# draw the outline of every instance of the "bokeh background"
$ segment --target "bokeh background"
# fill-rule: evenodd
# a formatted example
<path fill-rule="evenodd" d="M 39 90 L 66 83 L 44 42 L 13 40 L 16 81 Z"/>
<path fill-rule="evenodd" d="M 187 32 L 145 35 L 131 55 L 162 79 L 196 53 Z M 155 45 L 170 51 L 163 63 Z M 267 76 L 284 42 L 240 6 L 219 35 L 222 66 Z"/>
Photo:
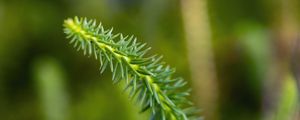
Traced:
<path fill-rule="evenodd" d="M 300 6 L 300 0 L 0 0 L 0 120 L 148 120 L 148 113 L 139 114 L 139 108 L 129 100 L 127 95 L 122 92 L 122 85 L 114 86 L 111 81 L 111 72 L 106 72 L 100 76 L 98 62 L 79 53 L 69 45 L 62 30 L 63 19 L 76 16 L 94 18 L 103 23 L 106 28 L 114 27 L 115 33 L 134 34 L 141 42 L 145 42 L 154 49 L 150 52 L 164 55 L 164 61 L 177 69 L 176 76 L 183 76 L 194 90 L 190 98 L 203 110 L 200 114 L 208 120 L 300 120 L 299 102 L 300 60 L 300 38 L 299 34 Z"/>

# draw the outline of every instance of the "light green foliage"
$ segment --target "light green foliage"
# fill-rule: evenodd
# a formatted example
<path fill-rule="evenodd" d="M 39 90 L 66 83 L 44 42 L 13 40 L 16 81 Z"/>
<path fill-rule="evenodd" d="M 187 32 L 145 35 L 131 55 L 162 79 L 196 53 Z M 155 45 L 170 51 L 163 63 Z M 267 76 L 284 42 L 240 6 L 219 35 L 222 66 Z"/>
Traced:
<path fill-rule="evenodd" d="M 299 97 L 297 93 L 297 87 L 295 81 L 295 79 L 290 75 L 288 75 L 284 80 L 282 84 L 283 84 L 281 94 L 280 92 L 280 97 L 278 107 L 274 117 L 275 117 L 274 120 L 293 120 L 295 116 L 295 114 L 297 114 L 298 100 Z"/>
<path fill-rule="evenodd" d="M 112 79 L 114 84 L 124 81 L 126 84 L 125 91 L 129 90 L 129 97 L 136 100 L 142 107 L 141 113 L 147 110 L 151 111 L 151 119 L 160 120 L 177 120 L 200 119 L 197 115 L 198 109 L 194 107 L 192 103 L 186 98 L 190 93 L 190 89 L 185 90 L 183 87 L 188 83 L 181 78 L 173 78 L 172 76 L 175 70 L 161 62 L 162 56 L 155 55 L 148 57 L 144 57 L 146 53 L 150 50 L 151 47 L 145 48 L 146 44 L 139 43 L 134 36 L 124 36 L 121 34 L 112 34 L 113 29 L 105 30 L 101 24 L 97 25 L 95 20 L 89 20 L 75 17 L 74 19 L 67 19 L 64 23 L 64 31 L 67 35 L 67 39 L 71 39 L 70 43 L 79 50 L 83 51 L 85 55 L 94 56 L 97 60 L 98 58 L 101 65 L 100 68 L 101 74 L 108 66 L 113 74 Z"/>

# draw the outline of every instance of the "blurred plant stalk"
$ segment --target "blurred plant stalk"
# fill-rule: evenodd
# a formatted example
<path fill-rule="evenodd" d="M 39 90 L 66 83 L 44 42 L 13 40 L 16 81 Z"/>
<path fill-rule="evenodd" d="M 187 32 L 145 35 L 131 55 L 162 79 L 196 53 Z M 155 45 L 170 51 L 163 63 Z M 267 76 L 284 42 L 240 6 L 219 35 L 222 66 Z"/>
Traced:
<path fill-rule="evenodd" d="M 38 92 L 39 98 L 40 96 L 41 110 L 43 111 L 44 115 L 44 120 L 68 120 L 68 105 L 67 94 L 65 90 L 65 86 L 64 84 L 65 80 L 64 73 L 61 67 L 56 60 L 52 59 L 53 58 L 41 57 L 43 58 L 38 58 L 33 64 L 33 73 L 36 84 L 36 88 Z"/>
<path fill-rule="evenodd" d="M 290 66 L 294 67 L 295 65 L 294 63 L 290 64 L 290 61 L 294 61 L 291 55 L 292 48 L 296 46 L 300 42 L 297 42 L 297 38 L 299 35 L 299 26 L 298 22 L 297 17 L 299 18 L 297 10 L 299 6 L 299 1 L 293 0 L 277 0 L 273 1 L 269 1 L 271 7 L 273 12 L 271 18 L 273 20 L 272 26 L 275 32 L 275 39 L 274 43 L 275 47 L 273 59 L 274 59 L 271 64 L 272 67 L 270 71 L 272 72 L 270 77 L 265 83 L 265 96 L 268 95 L 264 100 L 264 105 L 272 103 L 271 106 L 264 106 L 264 120 L 270 120 L 282 118 L 283 117 L 278 117 L 276 112 L 282 111 L 280 106 L 282 106 L 280 103 L 282 98 L 280 97 L 291 93 L 285 93 L 283 89 L 289 89 L 282 86 L 290 82 L 286 79 L 290 74 L 291 71 Z M 293 114 L 289 113 L 290 114 L 289 118 L 284 119 L 298 120 L 300 119 L 299 115 L 299 111 L 294 110 Z M 297 74 L 300 74 L 299 71 L 293 77 L 293 79 L 299 82 L 299 78 L 297 78 Z M 299 92 L 295 95 L 299 96 Z M 295 84 L 298 82 L 292 82 Z M 299 99 L 298 102 L 299 105 Z"/>
<path fill-rule="evenodd" d="M 218 120 L 218 110 L 217 112 L 218 104 L 218 84 L 216 78 L 214 59 L 213 55 L 211 39 L 211 31 L 209 19 L 208 15 L 207 2 L 206 0 L 181 0 L 182 14 L 186 40 L 187 44 L 190 69 L 191 70 L 192 84 L 197 96 L 195 99 L 199 101 L 196 102 L 203 108 L 204 117 L 208 120 Z"/>

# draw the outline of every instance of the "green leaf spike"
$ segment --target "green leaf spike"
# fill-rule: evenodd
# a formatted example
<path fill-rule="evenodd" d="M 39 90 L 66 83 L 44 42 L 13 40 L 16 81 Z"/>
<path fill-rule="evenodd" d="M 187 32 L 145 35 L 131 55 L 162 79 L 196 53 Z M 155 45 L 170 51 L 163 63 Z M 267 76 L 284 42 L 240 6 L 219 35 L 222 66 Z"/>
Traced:
<path fill-rule="evenodd" d="M 150 47 L 145 48 L 146 44 L 140 44 L 134 36 L 125 36 L 121 34 L 112 34 L 113 29 L 105 30 L 101 24 L 96 24 L 96 20 L 88 20 L 85 18 L 80 18 L 76 17 L 73 19 L 66 19 L 64 22 L 64 31 L 67 35 L 67 37 L 77 50 L 82 50 L 85 55 L 93 56 L 100 61 L 100 68 L 101 74 L 109 66 L 112 73 L 112 80 L 114 84 L 124 81 L 126 82 L 125 91 L 129 90 L 129 97 L 136 100 L 140 104 L 142 108 L 141 112 L 149 110 L 151 111 L 151 120 L 184 120 L 199 119 L 201 118 L 196 116 L 198 109 L 191 104 L 192 102 L 188 101 L 186 97 L 190 94 L 190 89 L 186 90 L 182 90 L 186 83 L 182 78 L 171 78 L 175 70 L 165 65 L 161 62 L 162 56 L 155 55 L 148 57 L 143 57 L 150 49 Z"/>

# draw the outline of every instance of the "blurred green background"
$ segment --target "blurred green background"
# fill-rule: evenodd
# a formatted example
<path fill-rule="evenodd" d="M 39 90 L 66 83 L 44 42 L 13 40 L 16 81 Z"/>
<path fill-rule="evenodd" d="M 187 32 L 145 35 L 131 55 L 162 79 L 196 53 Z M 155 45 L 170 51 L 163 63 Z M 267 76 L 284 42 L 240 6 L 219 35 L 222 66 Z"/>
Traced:
<path fill-rule="evenodd" d="M 190 98 L 203 110 L 200 114 L 208 120 L 300 120 L 299 96 L 300 66 L 300 38 L 299 34 L 300 6 L 300 0 L 150 0 L 0 0 L 0 120 L 144 120 L 148 119 L 148 113 L 139 114 L 139 109 L 133 102 L 129 100 L 127 95 L 122 93 L 122 85 L 114 86 L 111 81 L 111 72 L 106 72 L 100 76 L 98 61 L 84 56 L 69 45 L 63 33 L 62 23 L 65 18 L 77 16 L 92 18 L 102 22 L 106 28 L 114 27 L 115 33 L 134 34 L 141 42 L 145 42 L 152 47 L 151 53 L 158 53 L 164 55 L 164 61 L 177 69 L 176 76 L 183 76 L 194 90 Z"/>

